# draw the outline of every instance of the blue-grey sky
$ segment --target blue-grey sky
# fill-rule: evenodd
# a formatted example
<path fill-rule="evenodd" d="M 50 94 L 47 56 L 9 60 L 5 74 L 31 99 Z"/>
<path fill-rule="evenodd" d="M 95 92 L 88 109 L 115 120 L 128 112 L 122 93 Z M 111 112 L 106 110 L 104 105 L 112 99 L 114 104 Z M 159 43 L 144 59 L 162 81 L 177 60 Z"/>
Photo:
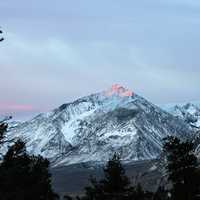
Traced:
<path fill-rule="evenodd" d="M 20 0 L 16 1 L 10 0 L 0 0 L 0 25 L 3 29 L 6 40 L 0 44 L 0 114 L 10 113 L 17 117 L 22 117 L 49 110 L 63 103 L 91 93 L 103 90 L 109 87 L 114 83 L 119 83 L 131 89 L 155 103 L 162 104 L 172 102 L 178 102 L 200 100 L 200 94 L 199 90 L 200 80 L 200 4 L 200 0 L 76 0 Z"/>

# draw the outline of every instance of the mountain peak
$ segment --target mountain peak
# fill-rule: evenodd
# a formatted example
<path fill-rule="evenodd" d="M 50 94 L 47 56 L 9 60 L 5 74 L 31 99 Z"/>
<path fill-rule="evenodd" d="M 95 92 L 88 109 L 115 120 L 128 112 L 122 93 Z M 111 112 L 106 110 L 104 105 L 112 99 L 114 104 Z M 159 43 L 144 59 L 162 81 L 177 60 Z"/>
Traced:
<path fill-rule="evenodd" d="M 171 134 L 184 138 L 193 135 L 193 130 L 185 121 L 166 112 L 129 90 L 118 84 L 116 84 L 106 91 L 81 98 L 73 102 L 65 104 L 49 113 L 39 115 L 30 121 L 19 124 L 7 132 L 7 139 L 12 141 L 16 138 L 21 138 L 26 141 L 28 152 L 32 155 L 41 155 L 47 158 L 51 161 L 53 166 L 58 166 L 67 165 L 75 163 L 107 161 L 114 152 L 119 152 L 123 161 L 143 160 L 148 159 L 157 158 L 162 150 L 161 146 L 163 138 Z M 188 114 L 187 121 L 192 122 L 192 125 L 199 126 Z M 2 153 L 6 151 L 6 146 L 1 146 L 0 151 Z"/>
<path fill-rule="evenodd" d="M 124 87 L 119 84 L 113 84 L 110 89 L 104 92 L 104 95 L 107 96 L 111 96 L 116 95 L 122 97 L 132 97 L 134 94 L 132 91 Z"/>

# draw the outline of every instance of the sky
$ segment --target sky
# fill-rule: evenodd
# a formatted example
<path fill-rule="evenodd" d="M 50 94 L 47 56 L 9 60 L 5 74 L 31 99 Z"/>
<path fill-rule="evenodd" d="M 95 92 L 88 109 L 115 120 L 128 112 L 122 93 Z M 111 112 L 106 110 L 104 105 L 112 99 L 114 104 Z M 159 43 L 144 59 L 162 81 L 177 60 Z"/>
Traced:
<path fill-rule="evenodd" d="M 71 101 L 83 96 L 110 88 L 112 84 L 117 83 L 122 85 L 141 95 L 156 104 L 164 104 L 174 102 L 200 101 L 199 85 L 200 81 L 200 4 L 200 0 L 110 0 L 30 0 L 0 0 L 0 25 L 4 32 L 5 41 L 0 43 L 0 115 L 10 114 L 15 118 L 25 118 L 33 116 L 37 113 L 49 111 L 64 103 Z"/>

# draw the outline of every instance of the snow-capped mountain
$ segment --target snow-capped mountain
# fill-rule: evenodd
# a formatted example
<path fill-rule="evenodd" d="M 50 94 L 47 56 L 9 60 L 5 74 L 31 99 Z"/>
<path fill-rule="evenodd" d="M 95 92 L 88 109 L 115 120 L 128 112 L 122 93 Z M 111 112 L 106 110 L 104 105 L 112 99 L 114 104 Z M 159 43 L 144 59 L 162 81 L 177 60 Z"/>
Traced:
<path fill-rule="evenodd" d="M 194 131 L 194 135 L 192 138 L 194 142 L 196 147 L 195 151 L 199 158 L 200 158 L 200 102 L 190 102 L 188 103 L 178 103 L 170 104 L 162 106 L 162 108 L 170 113 L 176 117 L 181 119 L 187 123 L 193 130 Z"/>
<path fill-rule="evenodd" d="M 161 150 L 162 138 L 168 135 L 177 135 L 185 137 L 193 133 L 191 127 L 181 119 L 176 117 L 154 105 L 143 98 L 119 85 L 113 85 L 111 89 L 95 94 L 81 98 L 73 102 L 64 104 L 58 108 L 48 113 L 39 115 L 29 121 L 22 123 L 8 131 L 8 138 L 22 138 L 26 141 L 28 151 L 32 154 L 39 154 L 51 160 L 54 165 L 65 165 L 75 163 L 93 161 L 105 161 L 115 152 L 119 152 L 123 160 L 129 161 L 136 160 L 149 159 L 157 157 Z"/>
<path fill-rule="evenodd" d="M 169 112 L 173 115 L 182 119 L 192 127 L 195 129 L 199 129 L 200 131 L 200 103 L 198 102 L 193 102 L 189 103 L 173 104 L 163 106 L 163 110 L 164 109 Z"/>

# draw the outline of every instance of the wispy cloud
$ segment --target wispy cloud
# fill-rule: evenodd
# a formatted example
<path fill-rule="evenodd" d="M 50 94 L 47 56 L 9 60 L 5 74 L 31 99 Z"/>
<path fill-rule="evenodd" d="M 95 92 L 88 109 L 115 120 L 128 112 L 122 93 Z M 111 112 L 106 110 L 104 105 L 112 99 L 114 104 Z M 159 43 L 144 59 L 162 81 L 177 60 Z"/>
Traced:
<path fill-rule="evenodd" d="M 12 112 L 21 111 L 21 112 L 26 111 L 32 111 L 34 110 L 33 106 L 29 105 L 12 104 L 5 103 L 0 103 L 0 112 L 3 112 L 1 111 L 6 112 L 4 111 L 8 112 Z"/>

